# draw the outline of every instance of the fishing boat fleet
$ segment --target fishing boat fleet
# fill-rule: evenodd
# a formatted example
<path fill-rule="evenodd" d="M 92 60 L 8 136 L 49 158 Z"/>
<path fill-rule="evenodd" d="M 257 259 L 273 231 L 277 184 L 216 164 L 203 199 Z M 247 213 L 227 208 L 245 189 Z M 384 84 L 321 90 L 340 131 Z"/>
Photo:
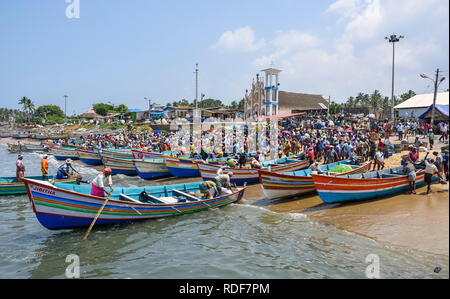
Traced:
<path fill-rule="evenodd" d="M 48 229 L 58 229 L 88 226 L 92 221 L 93 216 L 102 208 L 95 225 L 103 225 L 122 222 L 130 222 L 179 215 L 222 206 L 237 202 L 242 199 L 247 185 L 260 184 L 266 198 L 270 200 L 301 196 L 308 193 L 317 192 L 324 203 L 328 204 L 359 200 L 365 200 L 394 195 L 409 189 L 408 175 L 403 171 L 403 166 L 379 171 L 371 171 L 372 161 L 360 163 L 353 160 L 346 160 L 311 168 L 308 160 L 301 159 L 298 155 L 262 162 L 258 168 L 252 168 L 250 164 L 237 168 L 227 166 L 227 157 L 205 160 L 169 151 L 163 152 L 151 152 L 140 149 L 104 149 L 93 147 L 82 147 L 71 145 L 52 145 L 43 142 L 39 146 L 26 144 L 15 150 L 45 152 L 59 160 L 78 160 L 89 166 L 103 165 L 111 170 L 112 175 L 120 174 L 139 177 L 146 180 L 170 176 L 181 177 L 198 177 L 206 181 L 214 180 L 218 174 L 229 174 L 230 182 L 234 189 L 232 193 L 220 194 L 213 198 L 205 199 L 193 195 L 201 189 L 202 182 L 135 188 L 126 188 L 114 187 L 114 192 L 107 199 L 91 195 L 90 185 L 82 185 L 74 179 L 59 181 L 52 177 L 43 182 L 40 177 L 25 177 L 21 183 L 15 178 L 0 178 L 0 195 L 22 194 L 27 193 L 33 209 L 39 222 Z M 424 170 L 418 164 L 416 186 L 424 185 Z M 251 160 L 252 155 L 248 154 L 246 159 Z M 12 144 L 7 150 L 14 151 Z"/>

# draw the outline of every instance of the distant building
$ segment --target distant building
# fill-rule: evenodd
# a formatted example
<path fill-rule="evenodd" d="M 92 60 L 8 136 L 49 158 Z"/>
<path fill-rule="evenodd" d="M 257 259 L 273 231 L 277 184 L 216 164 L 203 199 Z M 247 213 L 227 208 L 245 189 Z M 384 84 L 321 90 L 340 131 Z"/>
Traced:
<path fill-rule="evenodd" d="M 98 119 L 103 118 L 102 116 L 98 114 L 93 110 L 89 110 L 84 113 L 80 115 L 80 118 L 93 119 Z"/>
<path fill-rule="evenodd" d="M 283 91 L 279 91 L 279 103 L 278 114 L 286 114 L 299 113 L 304 112 L 317 114 L 318 113 L 327 112 L 328 108 L 328 100 L 321 95 L 308 94 L 302 93 L 287 92 Z"/>
<path fill-rule="evenodd" d="M 184 118 L 192 116 L 194 108 L 190 106 L 169 106 L 166 108 L 167 112 L 166 113 L 169 118 L 171 119 L 180 118 Z"/>
<path fill-rule="evenodd" d="M 265 81 L 258 73 L 253 81 L 251 90 L 246 92 L 244 100 L 244 119 L 249 119 L 256 120 L 260 117 L 279 115 L 284 115 L 305 112 L 314 114 L 321 113 L 327 113 L 328 109 L 329 101 L 321 95 L 280 91 L 279 74 L 282 71 L 272 68 L 262 70 L 265 75 Z"/>
<path fill-rule="evenodd" d="M 394 107 L 398 112 L 398 117 L 403 118 L 416 118 L 426 112 L 429 107 L 433 104 L 434 93 L 429 93 L 425 94 L 420 94 L 416 95 Z M 437 95 L 436 104 L 449 106 L 449 92 L 447 91 L 445 92 L 438 92 Z"/>

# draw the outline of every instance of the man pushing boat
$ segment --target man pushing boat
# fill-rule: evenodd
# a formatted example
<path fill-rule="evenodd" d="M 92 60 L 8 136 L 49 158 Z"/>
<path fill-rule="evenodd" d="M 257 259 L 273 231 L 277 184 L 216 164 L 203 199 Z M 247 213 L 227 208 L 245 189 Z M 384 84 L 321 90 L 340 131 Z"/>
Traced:
<path fill-rule="evenodd" d="M 98 174 L 92 182 L 91 189 L 91 195 L 96 196 L 103 197 L 105 196 L 105 192 L 110 196 L 114 190 L 113 189 L 112 185 L 111 168 L 105 168 L 102 172 Z M 106 191 L 105 187 L 105 183 L 109 186 L 110 190 L 110 192 Z"/>
<path fill-rule="evenodd" d="M 80 173 L 72 167 L 72 161 L 71 159 L 67 159 L 64 164 L 63 164 L 58 168 L 57 172 L 56 179 L 66 179 L 71 177 L 70 169 L 71 170 L 72 170 L 78 174 Z"/>

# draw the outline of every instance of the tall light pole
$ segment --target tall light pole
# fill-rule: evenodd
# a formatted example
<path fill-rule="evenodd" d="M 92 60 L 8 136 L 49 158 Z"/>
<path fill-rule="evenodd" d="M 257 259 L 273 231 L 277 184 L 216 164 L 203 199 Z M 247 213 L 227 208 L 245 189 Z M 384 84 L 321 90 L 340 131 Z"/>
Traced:
<path fill-rule="evenodd" d="M 67 110 L 67 97 L 69 96 L 65 95 L 63 96 L 65 99 L 65 123 L 67 121 L 66 118 L 67 120 L 67 115 L 66 110 L 67 112 L 66 108 Z"/>
<path fill-rule="evenodd" d="M 392 67 L 392 99 L 391 118 L 393 123 L 395 119 L 394 108 L 395 104 L 394 95 L 394 74 L 395 54 L 395 43 L 401 41 L 399 40 L 405 37 L 403 36 L 398 36 L 398 37 L 394 34 L 393 34 L 389 37 L 385 37 L 385 39 L 392 43 L 393 47 Z"/>
<path fill-rule="evenodd" d="M 198 63 L 196 63 L 196 72 L 195 70 L 196 78 L 196 94 L 195 98 L 196 106 L 196 111 L 198 108 L 198 71 L 199 73 L 198 67 Z"/>
<path fill-rule="evenodd" d="M 424 73 L 420 74 L 421 77 L 424 78 L 431 80 L 434 84 L 434 95 L 433 102 L 431 119 L 430 124 L 431 128 L 433 128 L 434 122 L 435 108 L 437 96 L 438 87 L 441 82 L 445 80 L 445 77 L 443 77 L 439 78 L 439 69 L 436 70 L 436 75 L 435 80 L 434 80 Z"/>

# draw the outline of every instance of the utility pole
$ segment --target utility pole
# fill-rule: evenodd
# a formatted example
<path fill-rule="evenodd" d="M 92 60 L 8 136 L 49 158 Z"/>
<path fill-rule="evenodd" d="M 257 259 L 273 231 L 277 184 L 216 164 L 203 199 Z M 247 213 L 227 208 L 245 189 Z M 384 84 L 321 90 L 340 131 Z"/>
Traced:
<path fill-rule="evenodd" d="M 434 80 L 424 73 L 420 74 L 421 77 L 424 78 L 430 79 L 434 84 L 434 95 L 433 102 L 431 119 L 430 124 L 431 128 L 433 128 L 434 124 L 435 107 L 436 103 L 437 97 L 438 88 L 440 83 L 445 80 L 445 77 L 443 77 L 439 78 L 439 75 L 440 71 L 438 68 L 436 71 L 436 76 Z"/>
<path fill-rule="evenodd" d="M 196 111 L 198 108 L 198 71 L 199 73 L 198 67 L 198 63 L 196 63 L 196 72 L 195 70 L 196 76 L 196 94 L 195 98 L 196 106 Z"/>
<path fill-rule="evenodd" d="M 331 96 L 329 96 L 328 102 L 327 117 L 328 119 L 330 115 L 330 110 Z"/>
<path fill-rule="evenodd" d="M 66 114 L 67 108 L 67 97 L 69 96 L 65 95 L 63 96 L 65 99 L 65 123 L 67 120 L 67 112 Z"/>
<path fill-rule="evenodd" d="M 430 124 L 433 129 L 434 126 L 434 121 L 435 111 L 435 107 L 436 103 L 437 95 L 438 86 L 440 82 L 439 81 L 439 69 L 437 69 L 436 72 L 436 77 L 434 81 L 434 94 L 433 103 L 431 119 Z"/>
<path fill-rule="evenodd" d="M 385 39 L 392 43 L 393 47 L 392 67 L 392 100 L 391 115 L 391 119 L 393 123 L 395 119 L 394 108 L 395 104 L 394 95 L 394 75 L 395 55 L 395 43 L 400 41 L 401 38 L 404 38 L 404 36 L 400 36 L 398 37 L 394 34 L 389 37 L 385 37 Z"/>

